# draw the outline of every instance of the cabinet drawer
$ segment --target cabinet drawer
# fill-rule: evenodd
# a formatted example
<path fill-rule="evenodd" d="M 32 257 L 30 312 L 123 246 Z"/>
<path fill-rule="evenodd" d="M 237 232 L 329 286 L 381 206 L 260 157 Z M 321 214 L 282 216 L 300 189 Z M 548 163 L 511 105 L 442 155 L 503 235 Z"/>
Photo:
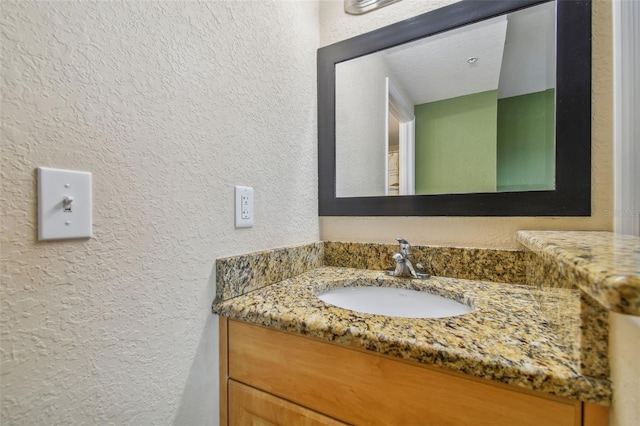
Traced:
<path fill-rule="evenodd" d="M 292 425 L 301 426 L 345 426 L 345 424 L 332 419 L 328 417 L 261 391 L 234 381 L 230 379 L 229 384 L 229 426 L 261 425 L 265 424 L 269 425 L 286 426 Z"/>
<path fill-rule="evenodd" d="M 580 425 L 582 403 L 513 389 L 481 379 L 470 379 L 432 368 L 428 368 L 300 336 L 231 320 L 228 324 L 228 371 L 231 378 L 344 422 L 361 425 L 404 425 L 501 426 Z"/>

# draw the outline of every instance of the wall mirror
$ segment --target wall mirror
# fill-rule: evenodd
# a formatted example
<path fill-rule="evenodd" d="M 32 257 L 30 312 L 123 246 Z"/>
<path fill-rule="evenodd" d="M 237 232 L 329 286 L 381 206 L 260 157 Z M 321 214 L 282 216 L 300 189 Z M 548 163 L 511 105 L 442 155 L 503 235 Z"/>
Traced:
<path fill-rule="evenodd" d="M 321 216 L 586 216 L 590 215 L 591 121 L 591 5 L 589 1 L 511 1 L 465 0 L 318 50 L 319 211 Z"/>

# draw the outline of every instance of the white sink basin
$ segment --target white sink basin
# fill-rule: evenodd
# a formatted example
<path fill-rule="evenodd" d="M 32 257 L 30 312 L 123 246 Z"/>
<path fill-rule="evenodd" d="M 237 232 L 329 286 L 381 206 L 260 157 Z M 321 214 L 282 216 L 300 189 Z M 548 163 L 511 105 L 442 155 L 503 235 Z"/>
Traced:
<path fill-rule="evenodd" d="M 466 314 L 472 310 L 469 306 L 444 297 L 419 291 L 396 288 L 369 286 L 363 287 L 353 287 L 337 288 L 318 294 L 317 297 L 326 303 L 342 308 L 364 313 L 396 317 L 411 318 L 437 318 L 448 317 Z"/>

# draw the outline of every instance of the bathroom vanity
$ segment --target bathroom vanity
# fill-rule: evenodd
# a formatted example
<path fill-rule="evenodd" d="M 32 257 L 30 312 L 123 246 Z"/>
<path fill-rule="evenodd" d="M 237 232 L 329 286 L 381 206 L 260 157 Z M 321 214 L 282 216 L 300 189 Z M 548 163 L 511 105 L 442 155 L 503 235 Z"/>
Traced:
<path fill-rule="evenodd" d="M 221 424 L 255 424 L 252 419 L 262 419 L 270 424 L 289 425 L 332 425 L 336 424 L 391 425 L 601 425 L 606 424 L 606 407 L 522 389 L 386 356 L 369 353 L 365 351 L 233 320 L 222 319 L 221 324 L 221 375 L 221 395 L 227 396 L 228 416 Z"/>
<path fill-rule="evenodd" d="M 393 268 L 394 245 L 325 242 L 217 260 L 217 298 L 212 311 L 220 316 L 220 366 L 221 424 L 245 424 L 256 418 L 276 424 L 377 424 L 606 425 L 612 393 L 607 362 L 608 310 L 639 315 L 640 287 L 637 261 L 640 245 L 637 238 L 625 239 L 606 232 L 521 232 L 517 237 L 526 249 L 522 251 L 415 247 L 415 257 L 431 267 L 435 276 L 424 280 L 390 277 L 384 270 Z M 326 304 L 316 296 L 329 288 L 374 285 L 410 289 L 440 295 L 472 307 L 471 313 L 449 318 L 402 318 L 360 313 Z"/>

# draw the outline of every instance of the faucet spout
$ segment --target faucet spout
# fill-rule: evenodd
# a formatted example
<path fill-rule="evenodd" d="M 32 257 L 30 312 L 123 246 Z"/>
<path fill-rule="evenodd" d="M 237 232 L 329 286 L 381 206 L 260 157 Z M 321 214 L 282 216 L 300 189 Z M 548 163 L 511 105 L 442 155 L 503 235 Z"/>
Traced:
<path fill-rule="evenodd" d="M 400 253 L 405 257 L 406 257 L 410 256 L 410 246 L 409 242 L 402 237 L 398 237 L 395 239 L 399 242 L 400 246 Z"/>

